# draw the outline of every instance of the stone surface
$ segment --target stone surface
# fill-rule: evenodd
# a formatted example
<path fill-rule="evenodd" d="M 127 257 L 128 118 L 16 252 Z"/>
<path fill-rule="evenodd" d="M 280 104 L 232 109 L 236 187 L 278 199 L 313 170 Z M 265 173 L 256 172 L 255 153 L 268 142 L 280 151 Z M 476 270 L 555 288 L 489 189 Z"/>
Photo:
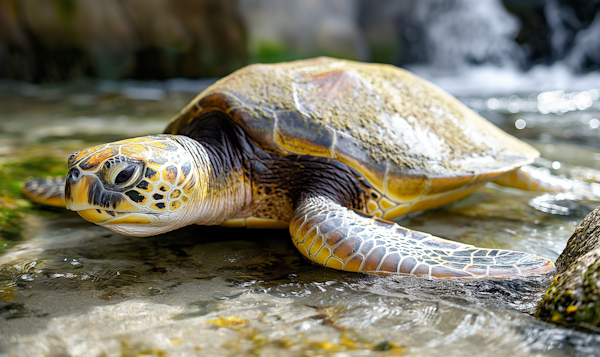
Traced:
<path fill-rule="evenodd" d="M 543 320 L 569 326 L 577 326 L 600 332 L 600 249 L 596 249 L 578 259 L 563 273 L 558 275 L 543 299 L 536 315 Z"/>
<path fill-rule="evenodd" d="M 600 208 L 597 208 L 585 217 L 579 224 L 570 238 L 564 250 L 558 258 L 555 264 L 558 273 L 561 274 L 565 272 L 572 264 L 590 252 L 596 250 L 600 249 Z"/>
<path fill-rule="evenodd" d="M 554 280 L 549 290 L 545 295 L 537 311 L 537 316 L 546 321 L 571 326 L 579 326 L 600 332 L 600 246 L 598 238 L 600 221 L 600 208 L 597 208 L 581 222 L 570 239 L 567 246 L 556 262 L 556 266 L 559 273 Z"/>

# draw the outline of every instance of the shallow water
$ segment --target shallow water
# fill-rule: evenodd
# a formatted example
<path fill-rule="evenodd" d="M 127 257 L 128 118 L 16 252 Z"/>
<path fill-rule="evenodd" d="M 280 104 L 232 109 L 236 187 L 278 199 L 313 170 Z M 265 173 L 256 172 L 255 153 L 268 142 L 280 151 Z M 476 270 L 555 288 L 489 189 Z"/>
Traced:
<path fill-rule="evenodd" d="M 88 223 L 72 212 L 31 207 L 14 197 L 16 207 L 24 207 L 18 221 L 23 229 L 0 240 L 5 247 L 0 262 L 0 356 L 56 355 L 85 356 L 175 355 L 246 356 L 359 356 L 423 355 L 438 356 L 494 355 L 552 356 L 591 355 L 600 349 L 600 336 L 546 324 L 530 316 L 549 282 L 549 276 L 521 280 L 479 281 L 468 282 L 368 276 L 335 271 L 308 264 L 292 246 L 287 230 L 251 230 L 214 227 L 190 227 L 164 235 L 147 238 L 126 237 Z M 192 81 L 103 83 L 83 82 L 43 87 L 10 82 L 0 82 L 0 162 L 4 168 L 40 155 L 49 159 L 66 158 L 71 151 L 109 140 L 160 132 L 167 121 L 209 82 Z M 406 226 L 469 244 L 525 251 L 556 260 L 575 226 L 598 203 L 579 199 L 557 202 L 569 208 L 569 215 L 555 215 L 535 210 L 527 203 L 540 195 L 489 185 L 467 198 L 443 208 L 399 222 Z M 589 181 L 600 180 L 600 157 L 597 153 L 600 117 L 597 97 L 581 109 L 564 104 L 544 113 L 538 108 L 540 93 L 514 93 L 510 95 L 481 97 L 465 95 L 460 99 L 506 130 L 531 142 L 545 157 L 536 164 L 552 173 Z M 554 94 L 554 100 L 572 100 L 577 94 Z"/>

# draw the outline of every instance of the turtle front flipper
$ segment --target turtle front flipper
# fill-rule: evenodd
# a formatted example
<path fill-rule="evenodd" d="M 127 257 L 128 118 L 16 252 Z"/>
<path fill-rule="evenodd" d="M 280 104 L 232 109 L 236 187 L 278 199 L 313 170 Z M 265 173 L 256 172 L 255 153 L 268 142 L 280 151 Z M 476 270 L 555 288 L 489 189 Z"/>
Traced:
<path fill-rule="evenodd" d="M 44 205 L 65 208 L 65 199 L 64 190 L 66 181 L 65 177 L 49 177 L 44 179 L 36 178 L 28 179 L 24 184 L 23 189 L 25 196 L 32 201 Z"/>
<path fill-rule="evenodd" d="M 444 278 L 502 278 L 543 273 L 552 269 L 554 265 L 550 260 L 525 253 L 494 249 L 483 249 L 443 239 L 424 233 L 407 229 L 392 222 L 383 220 L 356 210 L 349 209 L 324 196 L 312 195 L 301 200 L 290 223 L 290 231 L 293 240 L 300 252 L 311 261 L 327 267 L 347 271 L 377 274 L 397 274 Z"/>

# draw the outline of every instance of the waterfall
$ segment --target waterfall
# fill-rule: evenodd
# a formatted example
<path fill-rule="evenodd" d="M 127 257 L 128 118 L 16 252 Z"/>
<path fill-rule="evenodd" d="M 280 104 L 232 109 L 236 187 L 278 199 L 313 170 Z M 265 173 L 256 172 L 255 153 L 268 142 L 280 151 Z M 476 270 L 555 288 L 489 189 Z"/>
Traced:
<path fill-rule="evenodd" d="M 416 1 L 409 22 L 404 30 L 406 41 L 423 53 L 416 58 L 421 57 L 422 62 L 436 71 L 442 72 L 452 72 L 461 71 L 475 65 L 489 64 L 500 67 L 518 67 L 524 60 L 523 51 L 514 41 L 519 29 L 519 21 L 504 8 L 500 0 L 477 1 L 469 0 L 430 0 L 428 1 Z M 411 63 L 410 52 L 406 61 Z"/>

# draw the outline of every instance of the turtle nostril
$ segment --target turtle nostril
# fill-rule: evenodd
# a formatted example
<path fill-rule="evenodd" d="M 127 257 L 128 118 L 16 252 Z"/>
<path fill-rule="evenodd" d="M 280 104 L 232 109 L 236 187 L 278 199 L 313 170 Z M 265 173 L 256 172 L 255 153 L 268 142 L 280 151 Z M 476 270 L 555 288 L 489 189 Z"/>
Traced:
<path fill-rule="evenodd" d="M 81 173 L 80 170 L 76 168 L 73 168 L 69 170 L 67 177 L 67 179 L 73 182 L 75 182 L 81 177 Z"/>

